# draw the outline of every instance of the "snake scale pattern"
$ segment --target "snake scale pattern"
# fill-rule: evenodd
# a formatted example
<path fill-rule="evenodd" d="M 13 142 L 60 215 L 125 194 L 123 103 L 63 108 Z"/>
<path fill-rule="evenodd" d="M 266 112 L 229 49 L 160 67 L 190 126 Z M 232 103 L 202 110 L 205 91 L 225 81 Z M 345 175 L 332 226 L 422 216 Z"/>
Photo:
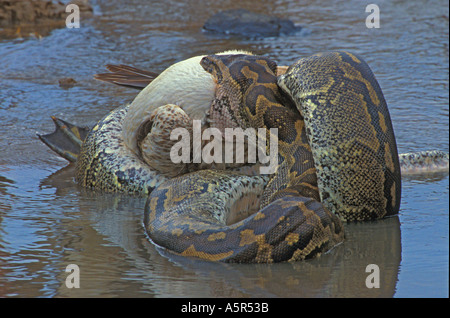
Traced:
<path fill-rule="evenodd" d="M 401 183 L 400 168 L 395 137 L 388 109 L 380 87 L 368 65 L 358 56 L 345 52 L 332 52 L 312 56 L 298 61 L 279 79 L 278 84 L 288 95 L 293 97 L 304 117 L 315 162 L 322 202 L 342 218 L 349 221 L 375 219 L 394 214 L 399 211 L 401 194 Z"/>
<path fill-rule="evenodd" d="M 249 54 L 211 55 L 202 58 L 200 64 L 206 72 L 210 73 L 216 85 L 214 98 L 204 121 L 222 131 L 227 128 L 278 128 L 278 165 L 275 173 L 268 175 L 247 175 L 232 170 L 202 170 L 182 168 L 183 173 L 175 177 L 162 173 L 157 169 L 171 170 L 169 159 L 160 154 L 162 164 L 151 168 L 142 160 L 143 154 L 132 151 L 127 147 L 123 132 L 123 124 L 129 105 L 115 110 L 98 122 L 82 143 L 76 166 L 76 181 L 84 187 L 104 191 L 148 195 L 144 216 L 145 229 L 153 242 L 181 255 L 216 261 L 246 263 L 265 263 L 301 260 L 317 256 L 344 240 L 343 221 L 370 220 L 396 214 L 400 208 L 401 190 L 401 178 L 399 157 L 389 112 L 381 90 L 371 70 L 361 57 L 347 52 L 328 52 L 302 59 L 290 66 L 283 75 L 277 77 L 277 64 L 268 58 Z M 182 109 L 175 105 L 164 105 L 156 122 L 154 115 L 136 134 L 155 133 L 156 139 L 167 134 L 167 128 L 176 125 L 188 127 L 191 123 Z M 409 157 L 416 161 L 427 156 L 399 155 L 403 165 L 408 167 Z M 431 160 L 437 156 L 448 165 L 448 153 L 430 154 Z M 271 151 L 268 142 L 265 150 Z"/>

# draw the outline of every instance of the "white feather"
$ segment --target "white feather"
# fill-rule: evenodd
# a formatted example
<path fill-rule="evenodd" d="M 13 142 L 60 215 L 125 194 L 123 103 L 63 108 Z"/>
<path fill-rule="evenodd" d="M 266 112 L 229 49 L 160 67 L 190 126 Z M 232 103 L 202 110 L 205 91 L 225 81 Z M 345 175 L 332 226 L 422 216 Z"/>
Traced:
<path fill-rule="evenodd" d="M 200 64 L 201 59 L 206 55 L 191 58 L 174 64 L 164 71 L 145 88 L 138 94 L 131 104 L 123 124 L 123 134 L 126 145 L 135 152 L 138 153 L 137 148 L 136 137 L 138 128 L 142 122 L 147 120 L 155 109 L 166 104 L 174 104 L 180 106 L 191 119 L 203 119 L 214 98 L 215 92 L 215 83 L 209 73 L 204 70 Z M 216 54 L 252 54 L 245 51 L 233 50 Z"/>

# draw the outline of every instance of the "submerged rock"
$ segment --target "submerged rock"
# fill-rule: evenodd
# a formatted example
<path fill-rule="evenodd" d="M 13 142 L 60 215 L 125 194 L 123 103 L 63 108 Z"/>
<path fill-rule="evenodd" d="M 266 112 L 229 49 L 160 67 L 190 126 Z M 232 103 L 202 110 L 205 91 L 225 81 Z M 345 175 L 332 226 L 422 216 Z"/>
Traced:
<path fill-rule="evenodd" d="M 235 35 L 247 37 L 270 37 L 293 33 L 299 31 L 302 27 L 295 26 L 293 22 L 287 19 L 284 19 L 273 16 L 253 12 L 243 9 L 232 9 L 230 10 L 220 11 L 207 20 L 202 28 L 209 32 L 230 35 Z"/>
<path fill-rule="evenodd" d="M 60 78 L 58 82 L 60 87 L 66 89 L 73 87 L 77 82 L 72 78 Z"/>

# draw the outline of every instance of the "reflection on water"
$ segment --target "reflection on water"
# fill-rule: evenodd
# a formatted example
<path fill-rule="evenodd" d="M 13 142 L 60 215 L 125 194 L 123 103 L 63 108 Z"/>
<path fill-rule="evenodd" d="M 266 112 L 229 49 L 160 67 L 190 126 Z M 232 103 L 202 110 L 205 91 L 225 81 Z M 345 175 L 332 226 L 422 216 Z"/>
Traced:
<path fill-rule="evenodd" d="M 260 1 L 257 9 L 250 1 L 227 1 L 219 6 L 205 1 L 153 1 L 137 0 L 129 2 L 93 0 L 96 16 L 81 20 L 81 29 L 58 29 L 42 39 L 31 38 L 0 40 L 0 59 L 3 66 L 0 70 L 0 135 L 0 248 L 0 296 L 36 297 L 106 297 L 119 296 L 166 297 L 175 296 L 198 297 L 345 297 L 448 297 L 448 173 L 404 178 L 402 204 L 399 216 L 376 222 L 346 224 L 346 242 L 317 259 L 291 264 L 255 265 L 217 264 L 178 257 L 159 249 L 149 242 L 142 225 L 144 198 L 91 193 L 79 188 L 73 181 L 73 169 L 47 149 L 35 136 L 35 132 L 49 132 L 53 127 L 49 116 L 54 115 L 81 125 L 91 125 L 110 110 L 132 100 L 136 91 L 93 81 L 92 74 L 103 71 L 105 63 L 125 63 L 159 72 L 172 63 L 195 55 L 232 49 L 243 49 L 270 56 L 285 66 L 300 57 L 320 51 L 347 49 L 363 55 L 377 76 L 391 111 L 400 152 L 430 149 L 448 150 L 448 3 L 444 1 L 379 2 L 381 29 L 365 28 L 365 6 L 356 0 L 343 3 L 282 1 Z M 219 10 L 239 7 L 286 17 L 303 26 L 305 31 L 291 36 L 260 39 L 219 38 L 200 32 L 203 22 Z M 80 289 L 69 289 L 65 286 L 66 266 L 72 262 L 80 266 Z M 380 289 L 368 289 L 365 284 L 367 264 L 377 264 L 380 269 Z M 72 89 L 59 88 L 58 79 L 71 76 L 78 82 Z"/>
<path fill-rule="evenodd" d="M 52 204 L 64 207 L 64 213 L 55 213 L 48 209 L 46 218 L 27 220 L 9 220 L 2 226 L 17 233 L 5 233 L 2 258 L 5 263 L 2 267 L 4 277 L 10 278 L 11 285 L 2 286 L 3 295 L 31 295 L 88 297 L 105 296 L 187 296 L 248 297 L 326 297 L 330 296 L 391 297 L 394 293 L 401 256 L 400 226 L 398 217 L 365 224 L 348 224 L 346 241 L 319 259 L 290 264 L 256 265 L 219 264 L 183 258 L 157 248 L 148 242 L 142 227 L 142 210 L 146 199 L 108 194 L 96 194 L 77 190 L 77 186 L 60 179 L 61 174 L 57 173 L 44 180 L 40 187 L 56 186 L 55 192 L 60 193 Z M 366 265 L 376 263 L 382 272 L 380 289 L 369 289 L 365 287 Z M 80 289 L 68 289 L 65 285 L 65 267 L 71 263 L 80 265 Z M 30 227 L 29 231 L 19 226 Z M 359 273 L 355 273 L 355 268 L 359 268 Z M 42 289 L 44 281 L 46 289 Z"/>

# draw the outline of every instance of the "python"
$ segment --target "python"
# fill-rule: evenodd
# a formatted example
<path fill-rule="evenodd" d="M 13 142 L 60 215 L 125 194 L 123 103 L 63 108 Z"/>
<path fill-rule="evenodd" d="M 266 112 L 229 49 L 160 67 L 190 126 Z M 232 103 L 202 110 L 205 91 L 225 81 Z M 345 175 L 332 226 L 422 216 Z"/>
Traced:
<path fill-rule="evenodd" d="M 260 174 L 271 174 L 275 173 L 278 162 L 278 128 L 272 128 L 268 129 L 262 128 L 255 129 L 250 127 L 244 130 L 241 128 L 226 128 L 222 130 L 215 127 L 211 127 L 202 129 L 202 120 L 193 120 L 192 128 L 180 127 L 173 129 L 170 135 L 170 140 L 178 140 L 171 148 L 170 153 L 170 160 L 175 164 L 184 163 L 201 163 L 210 164 L 214 163 L 239 164 L 247 163 L 251 164 L 260 163 L 259 169 Z M 245 153 L 247 153 L 247 160 L 245 160 Z"/>
<path fill-rule="evenodd" d="M 161 106 L 153 102 L 154 109 L 134 113 L 130 122 L 126 120 L 137 104 L 139 109 L 151 103 L 133 104 L 115 110 L 102 119 L 90 130 L 84 130 L 56 119 L 57 131 L 40 138 L 64 157 L 76 162 L 76 181 L 82 186 L 103 191 L 149 195 L 144 209 L 144 226 L 151 241 L 180 255 L 201 258 L 213 261 L 262 263 L 301 260 L 317 256 L 344 240 L 344 221 L 373 220 L 398 213 L 401 195 L 400 165 L 388 109 L 380 88 L 368 65 L 359 57 L 347 52 L 328 52 L 300 59 L 280 76 L 276 63 L 268 58 L 243 54 L 222 56 L 214 55 L 201 58 L 200 65 L 210 76 L 207 80 L 214 84 L 207 107 L 198 112 L 199 117 L 193 117 L 173 99 L 171 104 L 167 101 Z M 190 119 L 203 119 L 225 132 L 225 128 L 279 128 L 279 152 L 277 172 L 271 176 L 248 176 L 241 173 L 211 169 L 190 172 L 189 167 L 175 167 L 168 156 L 174 143 L 166 138 L 174 128 L 193 128 Z M 167 76 L 166 70 L 143 90 L 155 88 L 158 78 L 173 82 L 174 78 L 192 82 L 192 76 Z M 67 144 L 74 141 L 78 147 L 68 148 Z M 166 175 L 175 171 L 176 175 Z"/>

